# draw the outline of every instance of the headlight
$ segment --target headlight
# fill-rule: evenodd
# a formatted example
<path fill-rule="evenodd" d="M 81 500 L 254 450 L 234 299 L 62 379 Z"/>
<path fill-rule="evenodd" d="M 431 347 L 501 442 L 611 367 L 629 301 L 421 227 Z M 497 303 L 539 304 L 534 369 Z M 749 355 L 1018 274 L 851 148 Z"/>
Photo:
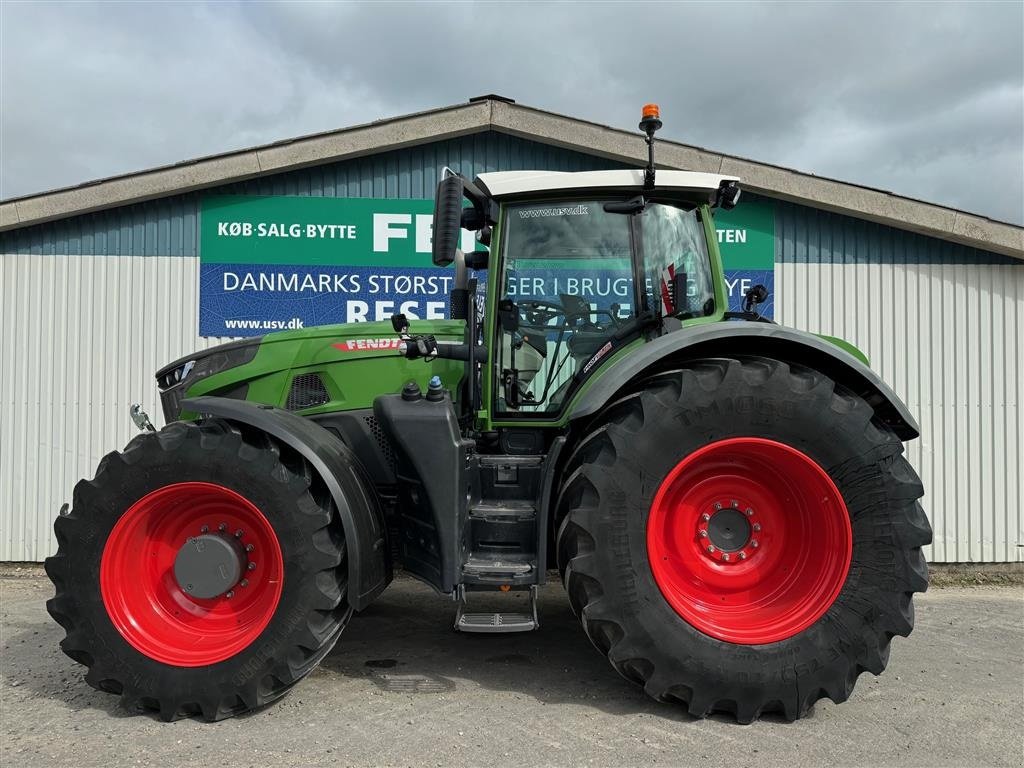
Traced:
<path fill-rule="evenodd" d="M 180 404 L 184 397 L 185 390 L 197 381 L 229 369 L 251 362 L 255 357 L 263 337 L 255 337 L 214 347 L 208 351 L 177 360 L 161 369 L 155 375 L 160 393 L 165 419 L 168 423 L 177 419 L 180 412 Z"/>
<path fill-rule="evenodd" d="M 186 379 L 195 366 L 196 360 L 189 360 L 183 364 L 179 365 L 157 374 L 158 388 L 162 391 L 166 390 Z"/>

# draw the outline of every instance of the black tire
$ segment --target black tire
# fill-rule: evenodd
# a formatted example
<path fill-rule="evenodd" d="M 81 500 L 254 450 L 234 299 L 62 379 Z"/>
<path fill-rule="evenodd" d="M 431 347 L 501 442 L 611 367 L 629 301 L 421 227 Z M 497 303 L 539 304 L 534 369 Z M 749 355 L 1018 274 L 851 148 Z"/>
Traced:
<path fill-rule="evenodd" d="M 44 564 L 57 593 L 47 604 L 48 613 L 68 632 L 60 645 L 68 656 L 89 668 L 85 679 L 93 688 L 121 695 L 125 708 L 155 710 L 164 721 L 194 715 L 211 722 L 251 710 L 277 699 L 314 668 L 333 647 L 352 613 L 346 598 L 347 575 L 344 539 L 333 501 L 325 487 L 302 458 L 259 431 L 251 431 L 218 419 L 197 423 L 175 422 L 156 433 L 144 433 L 133 439 L 122 453 L 113 452 L 101 460 L 94 479 L 80 481 L 74 490 L 72 509 L 55 522 L 59 551 Z M 277 538 L 284 563 L 280 599 L 267 625 L 255 640 L 228 659 L 204 666 L 176 666 L 155 660 L 129 644 L 111 621 L 101 595 L 100 570 L 105 545 L 118 518 L 135 502 L 158 488 L 187 481 L 214 483 L 244 496 L 262 511 Z"/>
<path fill-rule="evenodd" d="M 880 674 L 887 664 L 891 637 L 909 635 L 913 626 L 912 594 L 927 589 L 927 567 L 920 548 L 931 541 L 931 528 L 918 500 L 924 494 L 920 480 L 904 457 L 901 441 L 873 417 L 872 407 L 819 372 L 767 358 L 697 360 L 652 377 L 599 415 L 568 461 L 557 509 L 557 549 L 559 566 L 570 601 L 591 641 L 624 677 L 641 685 L 655 700 L 683 702 L 692 716 L 703 717 L 715 711 L 732 713 L 740 723 L 750 722 L 766 711 L 780 712 L 788 721 L 804 716 L 820 697 L 845 702 L 862 670 Z M 683 620 L 664 598 L 651 571 L 646 544 L 646 524 L 653 497 L 663 478 L 683 457 L 712 442 L 740 436 L 767 438 L 797 448 L 826 470 L 846 503 L 852 528 L 852 562 L 837 598 L 821 618 L 799 633 L 777 642 L 749 645 L 725 642 L 705 634 Z"/>

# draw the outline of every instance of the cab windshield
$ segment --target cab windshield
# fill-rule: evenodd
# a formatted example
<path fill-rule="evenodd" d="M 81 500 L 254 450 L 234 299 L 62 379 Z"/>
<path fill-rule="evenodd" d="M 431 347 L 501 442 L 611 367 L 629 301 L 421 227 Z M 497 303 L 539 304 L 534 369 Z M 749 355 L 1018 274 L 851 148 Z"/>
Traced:
<path fill-rule="evenodd" d="M 530 413 L 557 411 L 595 364 L 623 341 L 625 326 L 644 313 L 678 316 L 685 319 L 715 312 L 713 284 L 703 225 L 694 207 L 651 201 L 641 212 L 630 214 L 608 212 L 604 207 L 608 199 L 520 204 L 508 206 L 504 222 L 498 362 L 501 376 L 497 404 L 499 411 Z"/>

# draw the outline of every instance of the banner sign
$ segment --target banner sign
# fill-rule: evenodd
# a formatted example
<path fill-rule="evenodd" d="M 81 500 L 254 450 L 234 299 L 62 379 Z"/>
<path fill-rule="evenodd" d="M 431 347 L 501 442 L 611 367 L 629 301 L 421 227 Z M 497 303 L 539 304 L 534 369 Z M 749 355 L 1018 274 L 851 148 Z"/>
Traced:
<path fill-rule="evenodd" d="M 430 256 L 433 201 L 428 200 L 347 198 L 216 196 L 202 200 L 200 252 L 200 336 L 250 336 L 317 325 L 389 319 L 392 314 L 403 313 L 413 319 L 445 319 L 454 270 L 434 267 Z M 745 289 L 759 282 L 773 290 L 774 218 L 770 204 L 757 202 L 715 214 L 733 309 L 738 307 Z M 597 275 L 582 276 L 578 294 L 586 298 L 602 285 Z M 476 247 L 473 232 L 463 232 L 463 251 Z M 583 277 L 594 277 L 594 282 L 583 285 Z"/>
<path fill-rule="evenodd" d="M 724 268 L 730 311 L 741 311 L 745 292 L 754 285 L 762 284 L 769 290 L 769 296 L 766 302 L 757 307 L 758 313 L 770 319 L 774 319 L 775 290 L 774 272 L 775 232 L 774 204 L 769 201 L 740 202 L 740 205 L 729 211 L 716 209 L 714 213 L 715 226 Z"/>

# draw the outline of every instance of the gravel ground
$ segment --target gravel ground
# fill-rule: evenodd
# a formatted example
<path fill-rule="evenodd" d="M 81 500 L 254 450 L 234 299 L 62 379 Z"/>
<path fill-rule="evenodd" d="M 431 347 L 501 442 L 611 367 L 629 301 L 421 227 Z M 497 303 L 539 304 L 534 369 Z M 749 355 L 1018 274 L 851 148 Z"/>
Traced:
<path fill-rule="evenodd" d="M 521 635 L 463 635 L 451 632 L 452 605 L 413 580 L 401 578 L 368 610 L 354 619 L 327 660 L 283 700 L 260 712 L 211 725 L 190 720 L 169 724 L 123 711 L 114 696 L 93 691 L 82 681 L 82 670 L 57 649 L 64 632 L 46 616 L 44 603 L 53 590 L 38 568 L 0 574 L 2 625 L 2 682 L 0 686 L 0 764 L 6 767 L 63 765 L 88 766 L 461 765 L 592 765 L 855 766 L 1024 765 L 1024 590 L 1019 586 L 935 590 L 917 599 L 917 628 L 911 639 L 895 639 L 889 670 L 881 677 L 862 676 L 851 701 L 839 707 L 822 701 L 808 718 L 791 724 L 771 718 L 743 727 L 723 717 L 695 721 L 675 706 L 657 704 L 618 676 L 588 644 L 557 583 L 542 590 L 540 631 Z"/>

